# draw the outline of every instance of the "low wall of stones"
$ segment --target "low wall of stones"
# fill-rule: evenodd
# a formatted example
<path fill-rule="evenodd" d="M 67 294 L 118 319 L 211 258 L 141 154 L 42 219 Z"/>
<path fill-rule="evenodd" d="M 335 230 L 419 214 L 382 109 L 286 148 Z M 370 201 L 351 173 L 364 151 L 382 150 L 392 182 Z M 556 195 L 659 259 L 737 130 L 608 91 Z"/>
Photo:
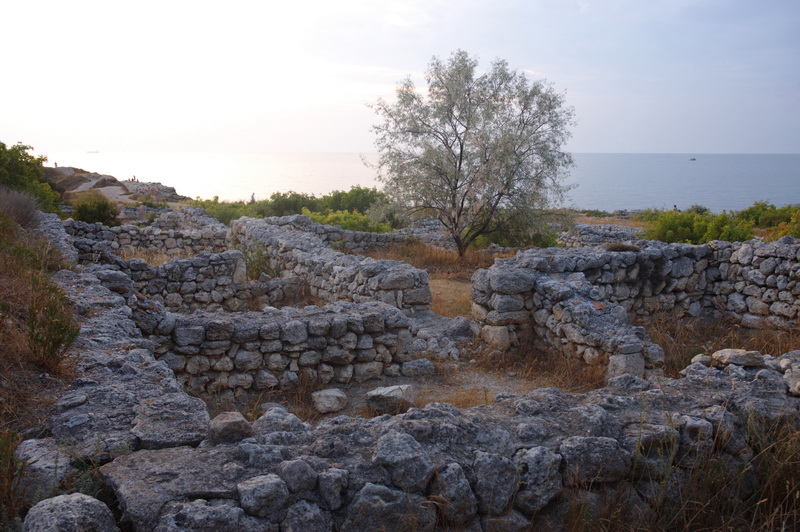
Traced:
<path fill-rule="evenodd" d="M 692 316 L 724 314 L 749 327 L 797 328 L 800 308 L 800 244 L 795 239 L 788 237 L 772 243 L 757 242 L 733 243 L 716 241 L 703 245 L 666 244 L 654 241 L 638 241 L 637 251 L 612 252 L 599 247 L 528 250 L 511 259 L 498 259 L 490 270 L 479 270 L 473 278 L 473 315 L 487 328 L 484 334 L 500 346 L 517 345 L 520 339 L 533 333 L 570 355 L 582 355 L 587 362 L 609 363 L 610 376 L 616 373 L 613 360 L 623 353 L 611 348 L 610 339 L 644 334 L 626 323 L 625 313 L 647 316 L 660 311 Z M 646 346 L 642 352 L 643 368 L 658 368 L 660 350 Z M 611 330 L 597 316 L 612 311 L 619 316 Z M 576 312 L 563 312 L 570 306 L 590 312 L 575 323 Z M 621 340 L 620 349 L 632 351 L 631 342 Z M 624 324 L 630 332 L 608 334 Z M 497 327 L 505 327 L 509 332 L 503 333 Z M 601 347 L 598 338 L 606 338 Z"/>
<path fill-rule="evenodd" d="M 95 262 L 100 254 L 111 252 L 118 253 L 125 251 L 145 250 L 167 254 L 193 255 L 205 251 L 219 253 L 228 249 L 227 242 L 228 228 L 212 219 L 197 209 L 191 209 L 190 212 L 178 211 L 171 211 L 156 219 L 150 226 L 140 227 L 133 225 L 123 225 L 115 227 L 109 227 L 99 223 L 88 223 L 69 219 L 64 222 L 65 231 L 73 237 L 73 242 L 79 253 L 79 260 L 85 262 Z"/>
<path fill-rule="evenodd" d="M 570 231 L 560 233 L 557 238 L 558 243 L 568 248 L 574 247 L 595 246 L 616 243 L 628 243 L 642 239 L 643 228 L 618 225 L 614 224 L 595 224 L 575 223 Z"/>
<path fill-rule="evenodd" d="M 286 229 L 309 233 L 315 235 L 325 246 L 351 253 L 358 253 L 373 249 L 384 248 L 394 244 L 403 243 L 409 240 L 407 236 L 401 233 L 374 233 L 348 230 L 336 225 L 328 225 L 320 224 L 303 215 L 294 215 L 281 217 L 267 217 L 262 219 L 265 224 L 282 227 Z"/>
<path fill-rule="evenodd" d="M 157 266 L 151 266 L 143 259 L 124 260 L 112 254 L 103 255 L 103 262 L 88 266 L 85 271 L 93 273 L 111 290 L 126 296 L 137 293 L 146 298 L 176 311 L 187 313 L 197 310 L 214 311 L 218 310 L 237 311 L 275 303 L 268 298 L 269 291 L 265 283 L 247 283 L 246 268 L 242 252 L 233 250 L 220 253 L 202 252 L 192 259 L 176 259 Z"/>
<path fill-rule="evenodd" d="M 143 338 L 123 297 L 104 288 L 95 276 L 64 271 L 54 277 L 74 303 L 82 331 L 73 348 L 77 381 L 58 401 L 42 437 L 23 441 L 16 456 L 30 461 L 23 489 L 46 499 L 64 478 L 79 471 L 78 458 L 102 464 L 100 476 L 116 496 L 124 524 L 136 531 L 345 530 L 567 530 L 571 506 L 580 501 L 589 521 L 599 517 L 606 500 L 631 528 L 646 528 L 656 510 L 670 516 L 669 501 L 681 499 L 677 492 L 692 483 L 696 471 L 711 460 L 745 482 L 731 484 L 726 498 L 750 498 L 759 478 L 750 429 L 767 436 L 766 428 L 799 421 L 800 351 L 777 357 L 727 350 L 686 368 L 683 379 L 618 377 L 605 388 L 586 393 L 565 393 L 549 387 L 521 395 L 499 395 L 493 404 L 463 410 L 438 402 L 397 415 L 372 418 L 333 417 L 312 426 L 273 404 L 252 424 L 233 411 L 210 419 L 203 402 L 186 394 L 165 362 L 155 359 L 156 342 Z M 26 530 L 78 529 L 104 512 L 58 497 L 44 500 L 27 514 Z"/>
<path fill-rule="evenodd" d="M 259 219 L 243 218 L 231 222 L 230 240 L 235 245 L 243 246 L 251 251 L 260 250 L 268 259 L 271 268 L 284 274 L 292 274 L 304 279 L 310 286 L 311 295 L 328 302 L 343 300 L 356 302 L 379 301 L 396 307 L 409 314 L 430 308 L 431 299 L 427 272 L 398 261 L 379 260 L 346 254 L 328 247 L 333 242 L 329 226 L 320 226 L 304 216 L 297 215 L 288 217 Z M 328 236 L 324 239 L 317 234 L 318 229 Z M 381 235 L 363 233 L 377 239 Z"/>
<path fill-rule="evenodd" d="M 339 303 L 329 306 L 226 314 L 194 313 L 188 316 L 168 312 L 161 306 L 134 298 L 133 303 L 133 320 L 155 345 L 155 358 L 166 363 L 175 373 L 178 380 L 190 394 L 206 397 L 231 395 L 239 396 L 252 391 L 258 392 L 274 388 L 291 389 L 297 385 L 301 376 L 326 384 L 332 382 L 345 384 L 353 380 L 360 382 L 385 375 L 392 376 L 413 373 L 414 362 L 410 362 L 409 350 L 412 340 L 408 319 L 399 309 L 380 303 L 355 304 Z"/>

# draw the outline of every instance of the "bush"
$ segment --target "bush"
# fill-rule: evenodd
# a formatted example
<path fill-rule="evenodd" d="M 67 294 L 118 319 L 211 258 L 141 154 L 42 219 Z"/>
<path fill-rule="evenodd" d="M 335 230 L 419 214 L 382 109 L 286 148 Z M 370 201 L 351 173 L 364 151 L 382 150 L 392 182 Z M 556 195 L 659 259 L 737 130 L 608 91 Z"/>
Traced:
<path fill-rule="evenodd" d="M 24 228 L 31 228 L 38 225 L 38 218 L 37 211 L 40 210 L 38 201 L 32 193 L 21 190 L 14 190 L 4 186 L 0 186 L 0 213 L 12 220 Z"/>
<path fill-rule="evenodd" d="M 385 233 L 390 231 L 391 227 L 386 223 L 376 223 L 366 216 L 356 211 L 329 211 L 325 213 L 316 213 L 304 208 L 302 214 L 309 217 L 315 222 L 328 225 L 337 225 L 349 230 L 379 233 Z"/>
<path fill-rule="evenodd" d="M 647 217 L 654 218 L 649 221 L 649 226 L 645 233 L 646 238 L 672 243 L 673 242 L 699 244 L 705 243 L 712 240 L 743 241 L 753 238 L 753 223 L 739 219 L 725 212 L 717 215 L 704 214 L 688 211 L 684 212 L 674 211 L 649 211 Z"/>
<path fill-rule="evenodd" d="M 72 215 L 74 219 L 90 223 L 94 223 L 98 222 L 111 227 L 121 225 L 118 218 L 119 212 L 116 206 L 110 201 L 103 199 L 97 199 L 80 203 L 76 205 Z"/>
<path fill-rule="evenodd" d="M 49 212 L 56 212 L 59 196 L 44 180 L 43 162 L 47 161 L 45 157 L 34 157 L 27 152 L 33 148 L 19 143 L 9 148 L 4 143 L 0 142 L 0 185 L 15 190 L 27 192 L 36 198 L 42 210 Z"/>
<path fill-rule="evenodd" d="M 375 188 L 368 188 L 355 185 L 348 191 L 343 191 L 337 190 L 320 198 L 317 210 L 321 212 L 330 211 L 355 211 L 364 214 L 374 205 L 378 203 L 382 203 L 387 201 L 386 195 Z"/>

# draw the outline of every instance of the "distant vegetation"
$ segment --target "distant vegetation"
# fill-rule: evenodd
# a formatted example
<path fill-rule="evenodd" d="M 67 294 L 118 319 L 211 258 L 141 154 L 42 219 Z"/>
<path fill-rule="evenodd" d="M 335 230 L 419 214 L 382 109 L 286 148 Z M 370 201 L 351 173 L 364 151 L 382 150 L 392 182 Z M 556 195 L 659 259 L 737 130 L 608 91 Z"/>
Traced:
<path fill-rule="evenodd" d="M 800 204 L 790 205 L 778 208 L 766 201 L 760 201 L 741 211 L 725 212 L 718 214 L 711 213 L 709 209 L 701 205 L 694 205 L 684 211 L 649 209 L 639 214 L 638 218 L 648 224 L 645 234 L 647 238 L 668 242 L 675 242 L 701 244 L 713 240 L 742 241 L 751 239 L 757 234 L 768 240 L 772 240 L 785 236 L 792 236 L 800 238 Z"/>
<path fill-rule="evenodd" d="M 277 192 L 271 195 L 269 199 L 252 202 L 239 201 L 235 202 L 220 201 L 216 196 L 210 200 L 197 199 L 188 203 L 192 207 L 203 208 L 213 217 L 226 224 L 243 216 L 255 217 L 284 216 L 302 213 L 321 223 L 341 225 L 344 229 L 380 232 L 385 232 L 396 226 L 391 217 L 391 213 L 382 214 L 378 208 L 387 203 L 386 196 L 375 188 L 354 186 L 348 191 L 334 191 L 321 197 L 297 192 Z"/>

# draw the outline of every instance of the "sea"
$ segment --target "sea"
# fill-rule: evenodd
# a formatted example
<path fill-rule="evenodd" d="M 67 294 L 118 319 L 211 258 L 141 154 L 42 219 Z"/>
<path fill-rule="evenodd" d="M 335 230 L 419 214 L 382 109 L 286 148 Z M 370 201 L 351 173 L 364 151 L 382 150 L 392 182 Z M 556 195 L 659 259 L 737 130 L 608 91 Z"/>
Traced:
<path fill-rule="evenodd" d="M 685 209 L 693 205 L 702 205 L 715 212 L 742 210 L 757 201 L 768 201 L 777 206 L 800 203 L 800 154 L 665 154 L 573 153 L 574 165 L 565 181 L 571 188 L 564 205 L 568 207 L 609 211 L 653 208 L 668 209 Z M 71 166 L 125 180 L 134 178 L 144 182 L 156 182 L 175 187 L 178 193 L 193 198 L 229 200 L 265 199 L 275 192 L 295 191 L 320 196 L 335 190 L 348 190 L 355 185 L 380 188 L 373 165 L 377 159 L 376 153 L 228 153 L 222 154 L 85 152 L 47 154 L 48 165 Z"/>

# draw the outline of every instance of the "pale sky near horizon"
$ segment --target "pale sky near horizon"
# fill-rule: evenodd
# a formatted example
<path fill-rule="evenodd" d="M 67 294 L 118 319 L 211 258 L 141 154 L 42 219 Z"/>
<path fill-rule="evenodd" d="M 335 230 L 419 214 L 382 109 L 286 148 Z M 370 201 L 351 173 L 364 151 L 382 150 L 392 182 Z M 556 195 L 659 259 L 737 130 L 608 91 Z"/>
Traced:
<path fill-rule="evenodd" d="M 479 57 L 483 68 L 498 57 L 535 79 L 548 79 L 575 109 L 577 123 L 566 149 L 575 152 L 684 153 L 800 153 L 800 3 L 796 0 L 457 0 L 219 1 L 145 0 L 137 2 L 27 0 L 4 3 L 0 45 L 4 53 L 0 97 L 0 142 L 32 144 L 35 154 L 90 150 L 136 152 L 372 152 L 375 113 L 365 106 L 380 96 L 391 99 L 397 82 L 409 74 L 424 91 L 424 71 L 432 56 L 446 57 L 459 48 Z"/>

